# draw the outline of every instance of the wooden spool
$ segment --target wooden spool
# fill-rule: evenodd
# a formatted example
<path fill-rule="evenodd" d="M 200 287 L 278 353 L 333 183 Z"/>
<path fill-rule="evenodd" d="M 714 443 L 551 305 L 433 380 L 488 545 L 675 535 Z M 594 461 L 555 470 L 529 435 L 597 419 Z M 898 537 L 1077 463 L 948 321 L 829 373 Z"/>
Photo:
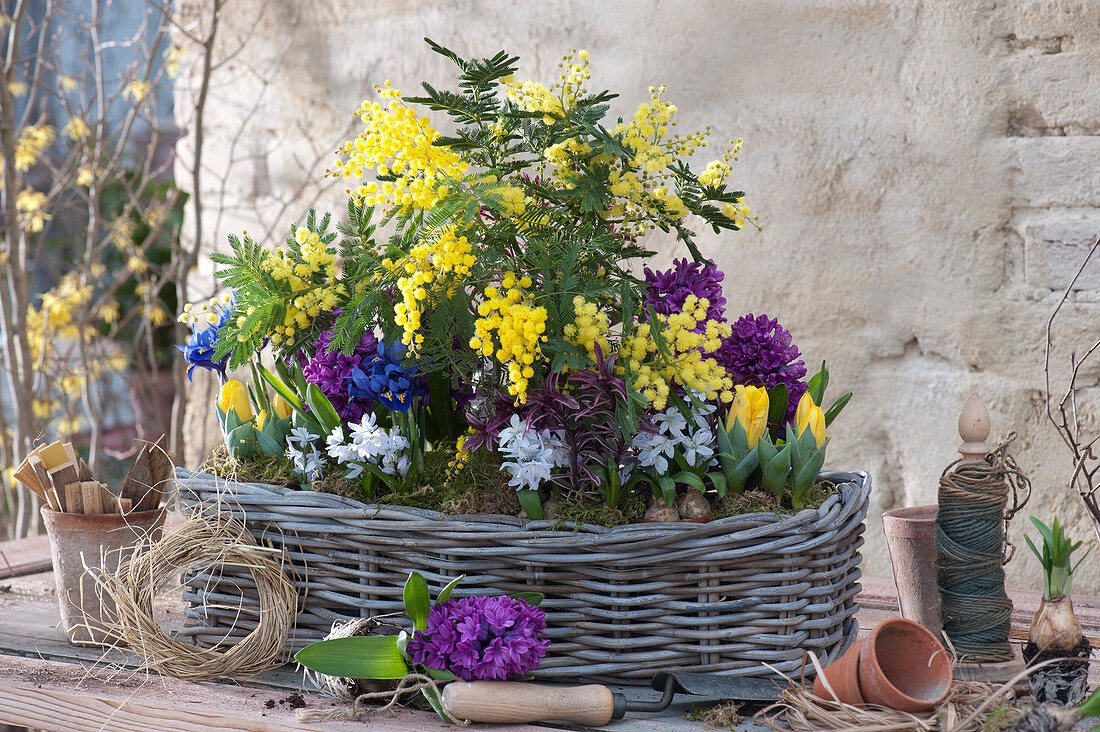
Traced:
<path fill-rule="evenodd" d="M 987 441 L 991 433 L 991 419 L 987 409 L 977 393 L 972 393 L 962 408 L 958 422 L 958 431 L 962 441 L 958 449 L 964 463 L 973 462 L 984 462 L 986 457 L 993 449 Z M 994 684 L 1002 684 L 1013 678 L 1025 668 L 1020 649 L 1015 643 L 1012 647 L 1014 656 L 1010 661 L 979 663 L 957 663 L 954 668 L 954 678 L 969 681 L 977 681 Z M 1027 691 L 1027 678 L 1017 684 L 1017 691 Z"/>

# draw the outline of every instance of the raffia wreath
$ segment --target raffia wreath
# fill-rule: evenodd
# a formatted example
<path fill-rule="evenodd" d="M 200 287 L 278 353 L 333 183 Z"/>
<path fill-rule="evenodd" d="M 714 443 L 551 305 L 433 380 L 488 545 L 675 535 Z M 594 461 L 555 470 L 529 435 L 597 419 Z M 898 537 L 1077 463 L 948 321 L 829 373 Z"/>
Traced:
<path fill-rule="evenodd" d="M 245 679 L 278 664 L 296 614 L 298 593 L 285 572 L 277 551 L 258 546 L 240 523 L 227 516 L 214 517 L 195 515 L 169 531 L 158 541 L 137 548 L 131 559 L 122 562 L 114 574 L 101 574 L 95 577 L 99 591 L 116 604 L 117 620 L 109 630 L 142 659 L 141 670 L 149 670 L 185 680 L 198 681 L 220 678 Z M 206 570 L 228 565 L 247 569 L 255 582 L 260 610 L 257 626 L 243 640 L 224 651 L 202 648 L 177 640 L 164 631 L 153 617 L 153 599 L 170 583 L 177 582 L 181 572 L 188 570 Z"/>

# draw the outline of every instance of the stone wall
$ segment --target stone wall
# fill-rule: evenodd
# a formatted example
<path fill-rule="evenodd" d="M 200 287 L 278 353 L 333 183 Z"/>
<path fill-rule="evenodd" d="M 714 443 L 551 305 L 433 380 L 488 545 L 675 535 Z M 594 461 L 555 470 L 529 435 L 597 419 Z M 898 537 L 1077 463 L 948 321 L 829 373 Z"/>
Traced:
<path fill-rule="evenodd" d="M 877 514 L 886 508 L 934 502 L 940 472 L 955 456 L 958 411 L 972 390 L 983 396 L 993 417 L 993 440 L 1015 430 L 1014 454 L 1035 483 L 1029 513 L 1066 519 L 1074 536 L 1088 539 L 1092 532 L 1068 486 L 1072 459 L 1044 416 L 1044 329 L 1048 317 L 1100 225 L 1100 4 L 1086 0 L 922 1 L 798 0 L 524 2 L 228 0 L 221 11 L 218 50 L 228 61 L 215 70 L 206 113 L 204 245 L 220 247 L 231 230 L 280 236 L 314 199 L 339 207 L 338 193 L 318 179 L 336 144 L 348 136 L 351 112 L 373 83 L 387 79 L 410 91 L 420 79 L 447 86 L 452 70 L 419 41 L 427 35 L 465 55 L 489 55 L 502 47 L 522 57 L 519 77 L 552 82 L 560 53 L 574 47 L 591 51 L 594 87 L 621 92 L 615 112 L 628 116 L 652 84 L 665 83 L 687 129 L 710 123 L 717 141 L 740 136 L 746 140 L 734 177 L 764 228 L 703 239 L 703 248 L 726 272 L 729 310 L 776 315 L 791 330 L 811 366 L 827 358 L 835 386 L 857 394 L 832 431 L 831 466 L 869 470 L 875 482 L 865 569 L 876 575 L 890 572 Z M 1062 385 L 1071 348 L 1081 352 L 1100 336 L 1100 261 L 1078 281 L 1055 330 L 1056 385 Z M 1008 569 L 1012 585 L 1039 588 L 1038 566 L 1025 547 Z M 1082 568 L 1076 590 L 1100 593 L 1099 554 Z M 1086 429 L 1100 429 L 1093 388 L 1078 405 Z M 180 5 L 184 27 L 199 28 L 207 2 Z M 181 109 L 194 100 L 195 64 L 177 91 Z M 1018 547 L 1026 519 L 1020 517 L 1011 532 Z M 1096 385 L 1100 370 L 1095 364 L 1082 383 Z"/>

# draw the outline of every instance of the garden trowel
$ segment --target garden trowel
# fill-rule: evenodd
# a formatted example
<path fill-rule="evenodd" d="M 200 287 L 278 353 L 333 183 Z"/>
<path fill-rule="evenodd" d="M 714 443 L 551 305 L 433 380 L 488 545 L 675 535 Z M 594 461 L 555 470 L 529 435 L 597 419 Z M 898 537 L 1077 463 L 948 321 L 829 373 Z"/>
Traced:
<path fill-rule="evenodd" d="M 768 678 L 739 678 L 700 673 L 668 672 L 659 674 L 652 680 L 652 687 L 664 693 L 658 701 L 628 701 L 625 696 L 599 684 L 575 686 L 551 686 L 522 682 L 476 681 L 472 682 L 453 681 L 444 688 L 441 695 L 443 709 L 454 718 L 480 722 L 517 723 L 544 721 L 570 722 L 590 726 L 600 726 L 624 717 L 627 712 L 656 713 L 668 708 L 677 692 L 721 699 L 768 702 L 776 700 L 788 682 L 780 677 Z"/>

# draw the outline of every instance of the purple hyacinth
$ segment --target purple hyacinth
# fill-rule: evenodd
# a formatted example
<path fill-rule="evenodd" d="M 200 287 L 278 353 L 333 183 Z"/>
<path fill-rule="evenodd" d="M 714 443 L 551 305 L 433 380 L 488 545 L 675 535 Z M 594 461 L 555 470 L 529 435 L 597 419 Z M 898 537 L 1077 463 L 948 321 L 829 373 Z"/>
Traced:
<path fill-rule="evenodd" d="M 765 315 L 756 316 L 749 314 L 732 323 L 732 333 L 713 356 L 729 373 L 735 384 L 763 386 L 769 389 L 779 383 L 785 384 L 790 392 L 785 421 L 791 421 L 797 408 L 797 403 L 807 388 L 803 380 L 808 372 L 798 348 L 792 342 L 791 334 L 775 320 Z"/>
<path fill-rule="evenodd" d="M 505 680 L 516 677 L 521 678 L 537 666 L 551 642 L 545 636 L 545 614 L 538 608 L 516 598 L 476 596 L 443 602 L 434 606 L 428 617 L 426 630 L 417 632 L 408 642 L 407 651 L 414 664 L 423 664 L 433 669 L 450 671 L 462 680 Z"/>
<path fill-rule="evenodd" d="M 348 393 L 348 379 L 361 362 L 374 356 L 377 348 L 377 340 L 374 334 L 368 331 L 363 334 L 353 353 L 349 354 L 328 350 L 334 336 L 332 329 L 321 333 L 310 350 L 313 355 L 303 367 L 303 374 L 307 381 L 316 384 L 330 401 L 345 424 L 357 423 L 371 406 L 370 400 L 350 397 Z"/>
<path fill-rule="evenodd" d="M 674 259 L 674 267 L 666 271 L 655 271 L 644 268 L 646 283 L 645 302 L 657 313 L 664 315 L 682 312 L 683 305 L 689 294 L 708 301 L 707 319 L 724 323 L 725 303 L 721 284 L 725 274 L 712 262 L 690 262 L 686 259 Z M 701 333 L 705 328 L 705 321 L 698 324 L 695 330 Z"/>

